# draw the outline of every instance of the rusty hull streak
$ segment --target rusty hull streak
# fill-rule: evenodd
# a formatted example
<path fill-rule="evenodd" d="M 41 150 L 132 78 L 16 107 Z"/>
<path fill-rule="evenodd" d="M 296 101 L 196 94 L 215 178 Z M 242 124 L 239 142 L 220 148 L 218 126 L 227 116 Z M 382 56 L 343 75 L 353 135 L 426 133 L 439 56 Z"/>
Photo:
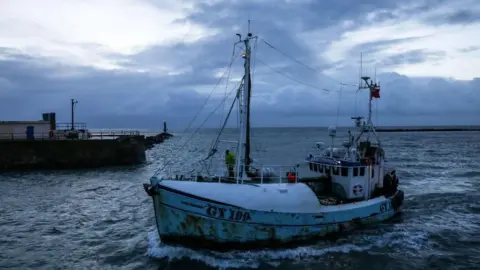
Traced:
<path fill-rule="evenodd" d="M 200 205 L 205 205 L 201 211 L 197 207 L 189 208 L 188 204 L 182 204 L 180 199 L 170 195 L 159 192 L 153 197 L 156 216 L 156 222 L 161 241 L 166 244 L 178 244 L 195 248 L 205 248 L 223 251 L 234 249 L 248 250 L 262 248 L 282 248 L 310 243 L 346 232 L 350 231 L 356 228 L 380 222 L 391 218 L 397 212 L 389 201 L 385 211 L 380 213 L 374 209 L 359 210 L 360 216 L 352 218 L 351 212 L 339 213 L 332 212 L 313 214 L 281 213 L 275 213 L 247 210 L 253 219 L 246 222 L 244 220 L 234 221 L 213 216 L 209 217 L 204 213 L 209 204 L 196 200 L 186 200 Z M 164 203 L 177 203 L 173 208 Z M 299 224 L 297 225 L 280 225 L 282 224 Z M 352 219 L 345 221 L 347 217 Z M 335 224 L 335 220 L 340 221 Z"/>
<path fill-rule="evenodd" d="M 204 236 L 204 232 L 202 228 L 202 224 L 203 222 L 202 218 L 191 215 L 186 215 L 184 220 L 180 222 L 178 226 L 179 232 L 184 233 L 189 233 L 194 232 L 194 234 L 199 234 L 197 235 Z"/>
<path fill-rule="evenodd" d="M 301 227 L 297 233 L 293 228 L 269 227 L 256 225 L 252 230 L 248 230 L 245 225 L 222 221 L 216 224 L 206 218 L 200 217 L 189 216 L 181 223 L 182 228 L 181 235 L 161 235 L 162 242 L 169 244 L 180 244 L 184 246 L 196 248 L 205 248 L 222 251 L 225 251 L 234 249 L 239 250 L 256 249 L 266 247 L 275 249 L 278 248 L 292 247 L 304 244 L 313 243 L 321 240 L 338 237 L 340 233 L 344 233 L 352 230 L 359 226 L 364 225 L 364 222 L 360 223 L 357 221 L 344 222 L 337 225 L 327 225 L 322 232 L 316 232 L 311 231 L 309 226 Z M 290 238 L 281 238 L 280 235 L 287 235 L 290 234 Z M 208 232 L 203 231 L 203 227 L 209 227 Z M 342 225 L 345 229 L 341 229 Z"/>
<path fill-rule="evenodd" d="M 176 231 L 181 235 L 176 236 L 172 235 L 162 235 L 161 238 L 164 243 L 174 244 L 179 243 L 185 246 L 198 247 L 199 245 L 211 249 L 221 250 L 240 249 L 251 249 L 264 247 L 277 248 L 311 242 L 312 243 L 321 239 L 332 237 L 337 237 L 339 233 L 343 233 L 348 232 L 364 225 L 376 222 L 375 217 L 371 217 L 367 220 L 362 220 L 356 219 L 336 225 L 326 225 L 321 232 L 311 231 L 310 226 L 303 226 L 297 231 L 294 229 L 286 227 L 278 227 L 255 225 L 252 231 L 247 229 L 248 224 L 235 223 L 224 221 L 217 223 L 212 219 L 191 215 L 185 215 L 182 221 L 179 219 L 181 215 L 176 212 L 169 209 L 170 218 L 176 220 L 180 221 Z M 291 237 L 284 237 L 287 235 L 291 235 Z M 278 236 L 284 236 L 283 238 Z"/>

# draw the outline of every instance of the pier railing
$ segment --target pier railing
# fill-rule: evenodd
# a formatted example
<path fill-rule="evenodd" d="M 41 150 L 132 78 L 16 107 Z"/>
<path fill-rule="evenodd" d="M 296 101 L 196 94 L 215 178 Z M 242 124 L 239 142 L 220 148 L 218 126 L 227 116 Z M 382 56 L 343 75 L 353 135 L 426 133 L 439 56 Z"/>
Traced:
<path fill-rule="evenodd" d="M 60 123 L 56 123 L 56 129 L 59 130 L 70 130 L 72 129 L 72 125 L 71 123 L 63 122 L 58 122 Z M 87 130 L 86 123 L 78 122 L 76 123 L 74 123 L 73 128 L 77 130 Z"/>
<path fill-rule="evenodd" d="M 36 132 L 32 135 L 27 135 L 27 132 L 5 133 L 0 133 L 0 140 L 70 140 L 74 139 L 79 140 L 109 140 L 116 139 L 121 137 L 134 136 L 154 136 L 159 133 L 143 132 L 130 130 L 108 131 L 91 131 L 77 132 L 78 136 L 70 134 L 70 131 L 61 130 L 57 130 L 53 132 Z"/>

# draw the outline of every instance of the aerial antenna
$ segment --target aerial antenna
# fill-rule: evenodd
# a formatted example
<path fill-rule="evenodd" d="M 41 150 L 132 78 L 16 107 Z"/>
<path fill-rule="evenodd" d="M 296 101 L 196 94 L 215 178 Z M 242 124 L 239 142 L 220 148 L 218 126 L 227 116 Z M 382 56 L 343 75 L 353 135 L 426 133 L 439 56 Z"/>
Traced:
<path fill-rule="evenodd" d="M 362 56 L 363 58 L 363 54 L 364 53 L 360 52 L 360 81 L 359 88 L 362 88 L 362 84 L 363 80 L 361 79 L 363 76 L 363 66 L 362 68 L 363 61 Z"/>

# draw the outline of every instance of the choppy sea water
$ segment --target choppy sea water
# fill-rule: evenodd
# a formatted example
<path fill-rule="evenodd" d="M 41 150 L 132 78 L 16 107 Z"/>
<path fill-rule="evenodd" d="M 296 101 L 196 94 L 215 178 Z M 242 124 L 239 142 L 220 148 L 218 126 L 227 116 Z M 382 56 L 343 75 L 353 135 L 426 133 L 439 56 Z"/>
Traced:
<path fill-rule="evenodd" d="M 151 199 L 145 193 L 142 186 L 152 174 L 172 153 L 171 149 L 178 143 L 178 137 L 147 152 L 148 164 L 138 167 L 82 171 L 20 173 L 0 175 L 0 269 L 216 269 L 221 268 L 256 269 L 477 269 L 480 261 L 480 132 L 420 132 L 416 133 L 381 133 L 388 160 L 397 166 L 400 184 L 406 195 L 403 213 L 392 221 L 352 233 L 334 241 L 320 241 L 315 245 L 276 251 L 229 252 L 225 253 L 194 250 L 163 245 L 159 240 L 154 223 L 154 214 Z M 309 153 L 313 152 L 315 141 L 328 141 L 325 129 L 303 128 L 274 128 L 253 130 L 254 156 L 263 163 L 278 164 L 291 164 L 300 162 Z M 207 130 L 198 136 L 179 154 L 182 161 L 176 164 L 189 164 L 189 160 L 205 157 L 216 132 Z"/>

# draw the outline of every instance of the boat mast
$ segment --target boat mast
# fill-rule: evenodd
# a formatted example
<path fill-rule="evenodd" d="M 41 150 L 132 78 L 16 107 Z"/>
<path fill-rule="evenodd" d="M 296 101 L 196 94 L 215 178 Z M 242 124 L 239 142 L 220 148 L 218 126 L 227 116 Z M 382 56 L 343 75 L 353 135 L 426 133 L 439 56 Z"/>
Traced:
<path fill-rule="evenodd" d="M 380 144 L 380 141 L 376 133 L 372 120 L 372 103 L 373 95 L 372 97 L 373 92 L 377 90 L 377 85 L 372 83 L 372 81 L 371 80 L 369 84 L 368 80 L 371 78 L 367 76 L 364 76 L 360 78 L 365 81 L 365 86 L 361 87 L 361 89 L 369 89 L 369 97 L 368 116 L 366 126 L 368 134 L 367 137 L 367 141 L 369 141 L 370 132 L 371 134 L 372 132 L 374 136 L 377 141 L 378 144 Z M 360 135 L 357 139 L 357 140 L 360 138 L 361 134 Z"/>
<path fill-rule="evenodd" d="M 372 93 L 376 91 L 377 85 L 373 83 L 371 80 L 369 84 L 370 77 L 366 76 L 363 76 L 362 57 L 362 52 L 360 55 L 360 82 L 358 90 L 363 89 L 368 89 L 369 91 L 368 115 L 367 121 L 361 126 L 361 130 L 355 141 L 357 143 L 365 132 L 367 132 L 367 141 L 369 141 L 370 133 L 372 133 L 376 139 L 378 144 L 380 144 L 380 141 L 377 135 L 374 127 L 372 121 L 372 98 L 373 100 Z M 356 127 L 360 126 L 360 122 L 363 117 L 352 117 L 352 119 L 356 121 Z M 375 81 L 376 79 L 376 67 L 375 69 Z M 364 80 L 365 84 L 362 83 Z"/>
<path fill-rule="evenodd" d="M 250 126 L 250 118 L 251 90 L 252 86 L 251 79 L 251 73 L 250 69 L 251 65 L 250 61 L 251 51 L 250 46 L 246 44 L 246 47 L 248 51 L 246 54 L 245 65 L 246 65 L 245 70 L 246 77 L 247 81 L 247 89 L 245 98 L 246 108 L 246 127 L 245 134 L 246 132 L 245 149 L 245 160 L 244 164 L 246 173 L 250 171 L 251 158 L 250 155 L 251 148 L 250 133 L 251 133 Z M 248 30 L 247 41 L 252 35 L 250 32 L 250 20 L 248 20 Z"/>
<path fill-rule="evenodd" d="M 355 126 L 359 131 L 360 134 L 363 133 L 364 126 L 362 123 L 362 119 L 365 117 L 357 116 L 352 116 L 351 119 L 355 121 Z M 361 51 L 360 56 L 359 74 L 359 82 L 357 90 L 357 92 L 361 89 L 362 85 L 362 78 L 361 80 L 362 74 L 362 53 Z M 357 114 L 357 100 L 355 100 L 355 114 Z"/>
<path fill-rule="evenodd" d="M 236 166 L 237 184 L 241 178 L 242 183 L 247 177 L 246 172 L 250 163 L 250 97 L 251 89 L 250 66 L 250 57 L 251 55 L 250 40 L 254 38 L 251 33 L 248 33 L 246 38 L 243 41 L 240 34 L 236 34 L 240 37 L 240 42 L 243 42 L 245 45 L 245 52 L 242 57 L 245 59 L 244 68 L 244 86 L 242 92 L 240 96 L 241 101 L 240 114 L 240 138 L 238 152 L 239 156 L 236 161 Z"/>

